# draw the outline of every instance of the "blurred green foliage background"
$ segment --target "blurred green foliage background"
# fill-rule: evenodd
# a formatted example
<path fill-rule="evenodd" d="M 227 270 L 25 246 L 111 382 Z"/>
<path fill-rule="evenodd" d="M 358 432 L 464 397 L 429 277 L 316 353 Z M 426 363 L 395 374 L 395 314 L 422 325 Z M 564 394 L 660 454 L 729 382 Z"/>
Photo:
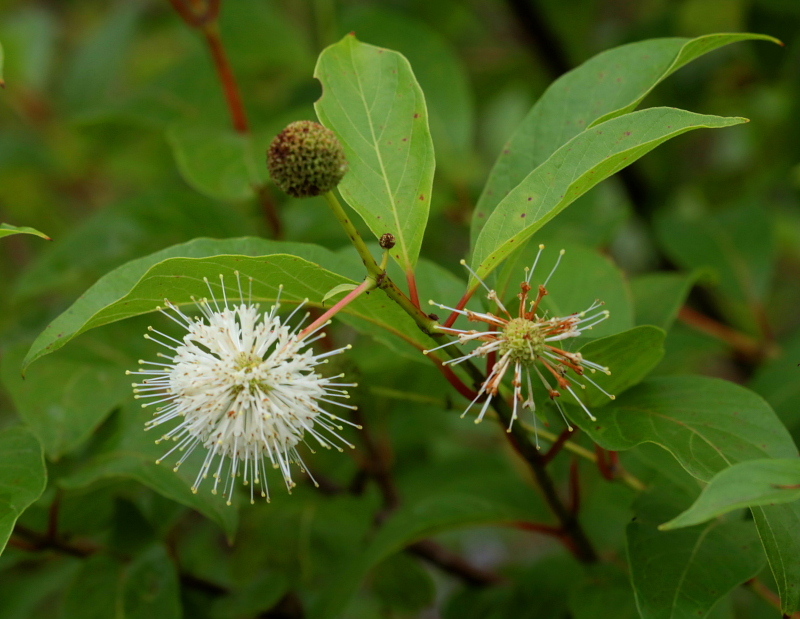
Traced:
<path fill-rule="evenodd" d="M 792 0 L 223 0 L 220 28 L 249 116 L 252 137 L 246 145 L 234 130 L 202 35 L 186 26 L 166 0 L 1 0 L 0 9 L 5 88 L 0 94 L 0 222 L 37 227 L 55 240 L 16 235 L 0 242 L 0 325 L 5 393 L 0 390 L 0 428 L 16 422 L 14 402 L 26 401 L 44 417 L 82 412 L 87 418 L 47 443 L 51 479 L 71 479 L 61 492 L 60 528 L 74 538 L 100 539 L 116 551 L 85 561 L 53 549 L 44 557 L 10 548 L 0 559 L 0 618 L 111 616 L 85 613 L 87 607 L 103 609 L 123 570 L 125 617 L 173 617 L 179 580 L 184 617 L 297 617 L 296 606 L 313 597 L 369 528 L 380 503 L 373 487 L 351 495 L 334 491 L 360 468 L 358 460 L 319 454 L 315 465 L 333 479 L 328 499 L 303 486 L 292 497 L 278 496 L 271 507 L 244 511 L 232 551 L 218 527 L 127 478 L 80 484 L 73 475 L 129 417 L 122 372 L 145 351 L 140 320 L 107 327 L 58 354 L 71 371 L 53 365 L 26 388 L 15 373 L 27 344 L 97 278 L 124 262 L 196 237 L 276 236 L 268 214 L 279 213 L 281 238 L 341 248 L 344 240 L 320 199 L 291 200 L 269 185 L 264 164 L 265 145 L 290 120 L 311 119 L 320 87 L 311 76 L 318 52 L 352 30 L 362 41 L 399 50 L 409 59 L 427 99 L 438 165 L 429 227 L 422 253 L 462 278 L 458 263 L 468 249 L 470 214 L 492 164 L 513 130 L 550 81 L 604 49 L 647 38 L 748 30 L 778 37 L 785 47 L 760 42 L 732 45 L 690 64 L 657 88 L 643 105 L 673 105 L 708 114 L 747 116 L 751 123 L 715 132 L 695 132 L 668 143 L 591 192 L 547 227 L 537 240 L 585 244 L 609 255 L 632 277 L 634 300 L 648 285 L 638 276 L 665 269 L 697 274 L 688 309 L 669 332 L 661 374 L 701 372 L 747 384 L 770 402 L 797 439 L 800 434 L 800 385 L 793 362 L 800 361 L 800 123 L 800 3 Z M 469 494 L 514 496 L 518 509 L 541 512 L 492 430 L 433 413 L 452 407 L 444 380 L 378 348 L 355 347 L 351 372 L 384 391 L 364 392 L 376 440 L 390 451 L 405 501 L 412 504 L 434 485 Z M 598 589 L 566 595 L 573 565 L 551 540 L 496 527 L 445 533 L 440 540 L 488 571 L 503 565 L 517 584 L 483 593 L 404 554 L 394 554 L 373 571 L 351 617 L 589 617 Z M 587 470 L 586 526 L 610 554 L 620 547 L 632 493 L 621 485 L 599 484 L 599 473 Z M 713 618 L 762 618 L 777 613 L 748 591 L 739 590 L 717 607 Z M 70 381 L 80 381 L 76 366 L 97 389 L 89 401 L 50 403 Z M 29 529 L 46 530 L 53 486 L 23 520 Z M 607 599 L 619 618 L 637 616 L 623 588 L 608 587 L 621 600 Z M 409 386 L 420 398 L 412 406 L 392 394 Z M 598 583 L 617 583 L 621 572 L 596 574 Z M 148 547 L 131 564 L 118 561 Z M 97 428 L 110 410 L 123 408 Z"/>

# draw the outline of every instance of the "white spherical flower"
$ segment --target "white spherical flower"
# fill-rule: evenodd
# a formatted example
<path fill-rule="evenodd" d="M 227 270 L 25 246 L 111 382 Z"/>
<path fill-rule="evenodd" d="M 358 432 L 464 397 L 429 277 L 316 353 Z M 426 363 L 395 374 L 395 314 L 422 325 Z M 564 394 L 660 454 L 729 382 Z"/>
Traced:
<path fill-rule="evenodd" d="M 533 383 L 541 382 L 551 400 L 560 412 L 569 430 L 573 430 L 558 400 L 563 390 L 572 395 L 591 420 L 596 419 L 581 400 L 573 387 L 587 388 L 583 381 L 592 385 L 610 398 L 614 399 L 588 375 L 599 371 L 610 375 L 609 369 L 584 358 L 581 353 L 567 351 L 561 342 L 578 336 L 608 318 L 610 312 L 600 309 L 603 303 L 598 300 L 581 312 L 565 316 L 548 316 L 540 307 L 541 301 L 548 293 L 546 286 L 558 267 L 565 250 L 560 252 L 557 262 L 543 284 L 539 285 L 535 298 L 528 298 L 532 288 L 530 281 L 545 245 L 540 245 L 536 259 L 521 285 L 521 291 L 518 295 L 519 309 L 516 315 L 512 315 L 501 302 L 496 292 L 490 289 L 474 272 L 470 271 L 488 292 L 488 297 L 499 309 L 498 315 L 488 312 L 478 312 L 448 307 L 431 301 L 432 305 L 464 315 L 469 321 L 486 323 L 489 329 L 484 331 L 438 327 L 442 331 L 456 336 L 456 340 L 424 352 L 428 353 L 454 344 L 481 343 L 464 355 L 444 362 L 445 365 L 455 365 L 472 358 L 485 357 L 490 359 L 488 375 L 476 396 L 464 412 L 465 415 L 477 402 L 483 400 L 476 424 L 483 419 L 493 398 L 498 395 L 504 377 L 512 367 L 512 390 L 513 410 L 510 423 L 517 419 L 519 406 L 536 411 Z"/>
<path fill-rule="evenodd" d="M 147 430 L 172 421 L 178 422 L 157 441 L 171 440 L 176 443 L 161 459 L 181 451 L 175 471 L 199 445 L 207 451 L 192 489 L 194 493 L 209 474 L 214 478 L 213 494 L 221 487 L 230 504 L 236 476 L 242 477 L 245 485 L 249 485 L 251 502 L 258 484 L 261 496 L 269 500 L 266 476 L 267 462 L 280 471 L 289 491 L 295 484 L 292 479 L 291 464 L 296 463 L 305 468 L 296 447 L 308 434 L 322 447 L 342 450 L 342 445 L 352 447 L 339 433 L 345 424 L 356 426 L 322 407 L 356 408 L 340 402 L 349 396 L 344 388 L 357 385 L 337 382 L 342 375 L 325 378 L 314 369 L 350 346 L 319 354 L 314 353 L 309 345 L 325 336 L 320 331 L 326 323 L 310 331 L 299 332 L 305 318 L 292 328 L 287 324 L 301 307 L 302 302 L 286 320 L 278 316 L 279 300 L 265 314 L 252 302 L 229 303 L 221 275 L 222 300 L 215 299 L 209 284 L 212 299 L 194 300 L 201 313 L 200 317 L 189 317 L 175 305 L 165 300 L 167 310 L 158 309 L 188 331 L 180 341 L 150 327 L 147 337 L 172 351 L 161 355 L 167 362 L 140 362 L 144 367 L 129 373 L 147 376 L 142 382 L 133 385 L 137 398 L 154 398 L 142 407 L 157 406 L 154 416 L 146 425 Z M 237 273 L 239 300 L 244 298 Z"/>

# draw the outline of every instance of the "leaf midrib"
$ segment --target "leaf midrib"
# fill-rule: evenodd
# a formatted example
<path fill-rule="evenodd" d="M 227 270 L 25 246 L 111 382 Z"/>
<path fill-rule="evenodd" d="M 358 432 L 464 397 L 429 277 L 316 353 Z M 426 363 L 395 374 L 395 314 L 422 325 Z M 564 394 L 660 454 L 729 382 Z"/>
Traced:
<path fill-rule="evenodd" d="M 381 174 L 389 200 L 392 214 L 398 234 L 401 247 L 401 252 L 407 267 L 409 261 L 407 248 L 405 238 L 398 215 L 394 194 L 391 189 L 380 149 L 375 133 L 373 118 L 370 107 L 367 104 L 362 85 L 360 74 L 356 67 L 352 49 L 349 54 L 351 65 L 355 75 L 358 86 L 358 93 L 364 107 L 370 129 L 373 147 L 381 170 Z M 395 96 L 392 100 L 392 107 L 394 104 Z"/>

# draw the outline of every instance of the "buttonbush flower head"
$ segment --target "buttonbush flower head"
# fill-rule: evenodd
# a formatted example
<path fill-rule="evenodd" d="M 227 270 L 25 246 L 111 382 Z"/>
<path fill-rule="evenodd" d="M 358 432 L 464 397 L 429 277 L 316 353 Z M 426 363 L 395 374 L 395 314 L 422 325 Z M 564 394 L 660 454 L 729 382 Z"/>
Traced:
<path fill-rule="evenodd" d="M 519 406 L 536 411 L 533 384 L 541 383 L 571 432 L 572 428 L 558 399 L 564 391 L 572 395 L 591 420 L 596 419 L 580 399 L 574 388 L 586 389 L 586 383 L 592 384 L 610 398 L 615 399 L 599 386 L 589 375 L 598 371 L 610 375 L 609 369 L 586 359 L 579 353 L 566 350 L 562 341 L 579 336 L 607 318 L 610 312 L 601 309 L 603 303 L 598 300 L 581 312 L 562 317 L 550 316 L 540 308 L 542 299 L 548 294 L 546 287 L 558 267 L 565 251 L 561 250 L 555 265 L 544 282 L 533 296 L 530 281 L 545 245 L 540 245 L 534 264 L 527 272 L 518 295 L 519 305 L 516 317 L 505 307 L 494 290 L 490 289 L 472 270 L 467 267 L 488 292 L 487 298 L 498 307 L 498 314 L 452 308 L 432 302 L 436 306 L 462 315 L 472 322 L 484 322 L 489 330 L 468 330 L 443 327 L 438 329 L 456 336 L 456 340 L 424 352 L 428 353 L 458 343 L 480 342 L 478 346 L 462 356 L 443 362 L 447 365 L 456 365 L 466 360 L 481 357 L 489 357 L 488 376 L 462 417 L 479 401 L 483 400 L 476 424 L 483 419 L 493 398 L 498 395 L 503 379 L 510 371 L 513 394 L 513 412 L 508 431 L 517 418 Z"/>
<path fill-rule="evenodd" d="M 317 373 L 316 367 L 351 346 L 319 354 L 314 353 L 309 345 L 325 336 L 321 331 L 326 323 L 308 333 L 300 329 L 308 314 L 293 327 L 288 324 L 301 308 L 302 303 L 284 320 L 278 315 L 280 295 L 268 312 L 262 312 L 257 304 L 252 304 L 252 278 L 248 303 L 228 301 L 224 281 L 220 274 L 222 300 L 216 299 L 207 279 L 211 299 L 194 300 L 201 315 L 192 318 L 167 299 L 161 311 L 187 331 L 182 340 L 176 339 L 151 327 L 145 337 L 160 344 L 171 352 L 158 354 L 165 362 L 140 361 L 143 367 L 133 374 L 147 376 L 141 383 L 134 384 L 135 397 L 153 399 L 142 407 L 156 406 L 154 418 L 146 423 L 147 429 L 178 421 L 156 442 L 171 441 L 176 443 L 161 459 L 178 452 L 176 471 L 199 446 L 207 451 L 192 489 L 193 493 L 210 474 L 214 480 L 212 492 L 216 494 L 220 486 L 230 505 L 236 476 L 250 487 L 250 498 L 253 503 L 256 485 L 261 496 L 269 500 L 266 475 L 267 463 L 279 470 L 289 491 L 295 486 L 290 467 L 294 462 L 307 471 L 296 448 L 309 435 L 322 447 L 342 450 L 342 445 L 352 447 L 339 433 L 345 424 L 359 427 L 325 409 L 332 407 L 355 409 L 341 401 L 349 396 L 344 388 L 357 385 L 337 382 L 342 375 L 326 378 Z M 244 299 L 238 271 L 239 299 Z"/>
<path fill-rule="evenodd" d="M 267 163 L 271 178 L 279 188 L 291 196 L 299 198 L 318 196 L 335 188 L 349 169 L 342 144 L 333 131 L 314 121 L 297 121 L 290 124 L 273 139 L 267 154 Z"/>

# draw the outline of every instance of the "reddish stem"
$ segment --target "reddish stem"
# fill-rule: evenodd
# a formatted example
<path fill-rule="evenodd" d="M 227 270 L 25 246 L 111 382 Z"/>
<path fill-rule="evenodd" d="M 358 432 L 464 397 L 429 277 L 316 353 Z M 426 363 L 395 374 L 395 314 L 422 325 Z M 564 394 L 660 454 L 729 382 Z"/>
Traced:
<path fill-rule="evenodd" d="M 410 300 L 417 309 L 421 309 L 416 280 L 415 275 L 413 271 L 406 272 L 406 274 L 409 291 Z"/>
<path fill-rule="evenodd" d="M 684 306 L 680 310 L 678 316 L 680 320 L 697 330 L 707 334 L 726 343 L 739 353 L 750 358 L 758 358 L 765 353 L 764 346 L 754 338 L 738 331 L 707 316 L 688 306 Z"/>
<path fill-rule="evenodd" d="M 560 434 L 557 439 L 546 453 L 542 454 L 542 460 L 545 465 L 552 461 L 561 450 L 568 439 L 575 434 L 575 430 L 571 433 L 569 429 L 565 429 Z"/>
<path fill-rule="evenodd" d="M 496 362 L 496 351 L 492 351 L 487 354 L 486 372 L 487 376 L 491 375 L 491 374 Z"/>
<path fill-rule="evenodd" d="M 448 381 L 459 393 L 470 401 L 475 399 L 478 394 L 467 386 L 455 373 L 449 366 L 439 364 L 439 369 Z"/>
<path fill-rule="evenodd" d="M 564 531 L 559 527 L 546 524 L 523 521 L 517 521 L 512 524 L 517 528 L 523 530 L 541 533 L 547 535 L 560 539 L 564 539 Z"/>
<path fill-rule="evenodd" d="M 246 113 L 238 86 L 221 39 L 218 26 L 215 20 L 204 25 L 202 29 L 208 43 L 216 69 L 222 83 L 223 89 L 234 127 L 237 132 L 245 135 L 250 131 Z"/>
<path fill-rule="evenodd" d="M 581 499 L 580 493 L 579 470 L 579 464 L 577 459 L 573 458 L 570 465 L 569 484 L 570 499 L 569 508 L 573 515 L 577 515 L 580 509 Z"/>
<path fill-rule="evenodd" d="M 264 214 L 273 232 L 274 239 L 282 240 L 284 235 L 283 227 L 277 205 L 273 198 L 268 186 L 254 187 Z"/>
<path fill-rule="evenodd" d="M 614 481 L 616 477 L 616 470 L 618 462 L 618 454 L 612 451 L 608 451 L 596 444 L 595 450 L 596 450 L 598 468 L 602 476 L 609 481 Z"/>
<path fill-rule="evenodd" d="M 460 300 L 455 308 L 462 311 L 474 293 L 476 291 L 474 290 L 467 290 Z M 460 315 L 458 312 L 452 312 L 446 321 L 443 326 L 446 327 L 451 327 Z"/>
<path fill-rule="evenodd" d="M 333 306 L 310 324 L 298 335 L 298 340 L 302 339 L 314 331 L 327 322 L 329 318 L 333 316 L 363 293 L 375 287 L 375 281 L 369 278 L 367 278 L 359 285 Z"/>

